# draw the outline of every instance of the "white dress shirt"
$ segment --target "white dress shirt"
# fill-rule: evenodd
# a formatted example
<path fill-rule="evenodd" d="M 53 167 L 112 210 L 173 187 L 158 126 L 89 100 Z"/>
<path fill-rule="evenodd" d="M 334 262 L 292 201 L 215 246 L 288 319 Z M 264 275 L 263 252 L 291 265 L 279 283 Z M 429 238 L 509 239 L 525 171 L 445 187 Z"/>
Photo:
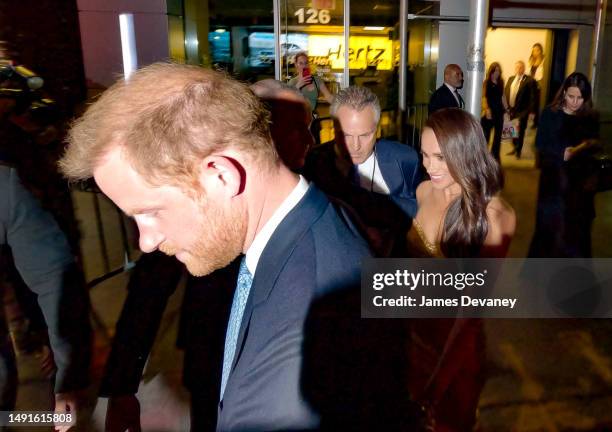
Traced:
<path fill-rule="evenodd" d="M 516 98 L 520 84 L 524 77 L 524 75 L 519 75 L 521 76 L 515 76 L 513 82 L 511 86 L 510 97 L 509 103 L 510 107 L 514 107 L 515 106 Z"/>
<path fill-rule="evenodd" d="M 361 164 L 357 165 L 357 170 L 359 177 L 359 186 L 369 191 L 388 195 L 390 194 L 390 190 L 383 177 L 378 162 L 375 149 L 370 156 Z"/>
<path fill-rule="evenodd" d="M 444 81 L 444 85 L 450 90 L 454 97 L 457 102 L 458 107 L 461 107 L 461 102 L 459 98 L 458 97 L 458 93 L 456 88 L 452 86 L 445 82 Z"/>
<path fill-rule="evenodd" d="M 252 243 L 246 253 L 246 265 L 250 273 L 254 277 L 258 262 L 261 255 L 271 236 L 286 216 L 298 203 L 306 193 L 309 187 L 309 183 L 304 177 L 300 175 L 299 182 L 291 192 L 274 212 L 261 230 L 256 235 Z"/>

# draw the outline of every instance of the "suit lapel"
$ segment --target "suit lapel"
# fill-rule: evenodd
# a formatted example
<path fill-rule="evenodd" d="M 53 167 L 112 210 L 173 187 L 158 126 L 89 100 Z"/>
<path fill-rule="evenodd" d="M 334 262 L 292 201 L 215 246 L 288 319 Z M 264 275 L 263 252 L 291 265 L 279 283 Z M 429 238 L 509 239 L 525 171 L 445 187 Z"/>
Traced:
<path fill-rule="evenodd" d="M 450 99 L 448 100 L 452 100 L 455 107 L 459 107 L 457 100 L 454 95 L 452 91 L 450 89 L 446 84 L 443 84 L 443 85 L 446 90 L 447 94 Z"/>
<path fill-rule="evenodd" d="M 277 228 L 266 245 L 259 260 L 247 302 L 238 336 L 235 355 L 228 379 L 228 382 L 241 355 L 254 308 L 259 304 L 267 300 L 277 279 L 284 267 L 288 259 L 302 237 L 325 210 L 329 203 L 325 195 L 311 183 L 308 191 L 299 203 L 290 211 Z"/>
<path fill-rule="evenodd" d="M 400 192 L 403 184 L 403 176 L 398 161 L 393 158 L 391 147 L 383 140 L 379 140 L 376 146 L 376 157 L 380 170 L 382 176 L 390 191 L 390 195 L 394 195 L 398 192 Z"/>

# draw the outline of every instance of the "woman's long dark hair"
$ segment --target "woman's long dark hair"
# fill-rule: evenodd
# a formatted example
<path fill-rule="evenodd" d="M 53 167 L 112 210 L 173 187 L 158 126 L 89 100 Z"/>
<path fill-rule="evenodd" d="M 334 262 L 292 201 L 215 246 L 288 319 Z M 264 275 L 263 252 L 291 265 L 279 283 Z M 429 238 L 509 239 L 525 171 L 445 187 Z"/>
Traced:
<path fill-rule="evenodd" d="M 500 85 L 503 90 L 504 86 L 504 82 L 502 76 L 502 69 L 500 63 L 496 62 L 492 62 L 494 63 L 491 63 L 487 71 L 487 73 L 485 81 L 485 86 L 488 81 L 492 82 L 491 77 L 493 73 L 496 68 L 499 68 L 500 74 L 499 76 L 497 85 Z"/>
<path fill-rule="evenodd" d="M 434 112 L 425 123 L 425 127 L 431 128 L 435 135 L 452 177 L 461 186 L 461 195 L 450 204 L 444 219 L 440 249 L 445 257 L 473 257 L 478 256 L 489 229 L 486 209 L 491 200 L 503 187 L 503 177 L 500 167 L 488 150 L 481 125 L 475 118 L 465 111 L 455 108 L 449 108 Z"/>
<path fill-rule="evenodd" d="M 583 103 L 579 110 L 574 114 L 579 115 L 588 115 L 593 111 L 592 94 L 592 89 L 587 77 L 583 74 L 579 72 L 574 72 L 567 77 L 555 96 L 554 101 L 550 104 L 550 108 L 554 111 L 558 111 L 564 109 L 565 98 L 565 94 L 568 88 L 573 87 L 577 87 L 580 91 L 583 98 Z"/>

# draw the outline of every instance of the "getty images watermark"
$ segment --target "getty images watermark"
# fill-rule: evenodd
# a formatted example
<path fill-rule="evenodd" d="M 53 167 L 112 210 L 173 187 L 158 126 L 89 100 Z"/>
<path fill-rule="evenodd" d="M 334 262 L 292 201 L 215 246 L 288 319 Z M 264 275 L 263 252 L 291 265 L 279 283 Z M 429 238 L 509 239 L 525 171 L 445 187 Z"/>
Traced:
<path fill-rule="evenodd" d="M 466 317 L 511 318 L 559 318 L 563 317 L 590 318 L 612 318 L 612 259 L 405 259 L 367 259 L 362 265 L 362 316 L 368 318 L 440 318 L 461 316 Z"/>

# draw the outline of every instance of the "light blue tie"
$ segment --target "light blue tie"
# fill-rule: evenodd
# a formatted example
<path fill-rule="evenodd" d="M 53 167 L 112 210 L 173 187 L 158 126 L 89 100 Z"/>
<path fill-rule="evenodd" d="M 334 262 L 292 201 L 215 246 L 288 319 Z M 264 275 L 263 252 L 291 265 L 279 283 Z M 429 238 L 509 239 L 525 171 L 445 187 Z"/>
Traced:
<path fill-rule="evenodd" d="M 221 386 L 220 395 L 220 400 L 223 399 L 224 392 L 233 361 L 235 353 L 238 336 L 241 325 L 242 319 L 252 283 L 253 278 L 246 265 L 245 257 L 243 257 L 240 266 L 237 282 L 237 286 L 234 295 L 225 340 L 223 365 Z"/>

